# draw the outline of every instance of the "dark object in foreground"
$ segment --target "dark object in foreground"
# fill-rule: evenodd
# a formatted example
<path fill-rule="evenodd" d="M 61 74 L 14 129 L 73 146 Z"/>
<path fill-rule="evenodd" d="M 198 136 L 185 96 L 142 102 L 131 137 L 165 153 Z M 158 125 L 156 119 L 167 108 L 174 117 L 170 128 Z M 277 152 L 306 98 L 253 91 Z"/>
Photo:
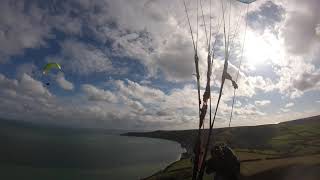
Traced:
<path fill-rule="evenodd" d="M 237 180 L 239 176 L 240 172 L 240 163 L 237 157 L 230 147 L 223 145 L 216 145 L 211 151 L 211 158 L 207 161 L 206 162 L 206 173 L 208 174 L 215 173 L 214 178 L 216 180 Z"/>

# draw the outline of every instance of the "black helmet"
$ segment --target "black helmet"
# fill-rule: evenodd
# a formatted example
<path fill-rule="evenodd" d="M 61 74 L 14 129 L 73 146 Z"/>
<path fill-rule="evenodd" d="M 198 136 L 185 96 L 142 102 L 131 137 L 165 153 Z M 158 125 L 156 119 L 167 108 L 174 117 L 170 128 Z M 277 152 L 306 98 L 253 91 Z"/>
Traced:
<path fill-rule="evenodd" d="M 217 145 L 215 145 L 211 150 L 211 155 L 213 156 L 216 155 L 214 156 L 218 156 L 222 155 L 222 150 L 221 146 Z"/>

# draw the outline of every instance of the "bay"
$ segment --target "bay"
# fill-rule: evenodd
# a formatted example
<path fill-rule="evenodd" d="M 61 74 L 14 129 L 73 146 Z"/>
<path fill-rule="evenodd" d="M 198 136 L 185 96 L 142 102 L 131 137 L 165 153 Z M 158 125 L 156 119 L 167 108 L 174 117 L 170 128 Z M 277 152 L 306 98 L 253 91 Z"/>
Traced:
<path fill-rule="evenodd" d="M 179 159 L 180 155 L 184 151 L 178 143 L 171 141 L 159 139 L 102 134 L 64 134 L 40 133 L 26 132 L 21 132 L 0 137 L 1 143 L 5 145 L 6 149 L 1 149 L 0 153 L 8 155 L 0 158 L 1 179 L 31 179 L 35 180 L 40 179 L 87 179 L 130 180 L 139 179 L 150 175 L 164 168 L 170 163 Z"/>

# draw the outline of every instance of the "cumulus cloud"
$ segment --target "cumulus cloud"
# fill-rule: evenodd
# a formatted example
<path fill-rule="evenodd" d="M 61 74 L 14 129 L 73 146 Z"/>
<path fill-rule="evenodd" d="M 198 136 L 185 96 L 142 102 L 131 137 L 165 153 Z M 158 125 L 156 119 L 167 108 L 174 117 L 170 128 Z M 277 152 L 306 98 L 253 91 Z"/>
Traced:
<path fill-rule="evenodd" d="M 29 75 L 30 76 L 37 76 L 39 75 L 39 71 L 37 67 L 37 66 L 32 63 L 25 63 L 23 64 L 18 66 L 16 70 L 16 75 L 17 77 L 21 77 L 25 74 Z"/>
<path fill-rule="evenodd" d="M 283 36 L 284 36 L 288 51 L 293 53 L 300 54 L 304 54 L 311 51 L 316 42 L 315 25 L 314 26 L 315 23 L 311 16 L 296 12 L 297 13 L 291 15 L 290 19 L 287 20 L 285 28 L 283 31 Z"/>
<path fill-rule="evenodd" d="M 278 69 L 275 69 L 275 73 L 279 76 L 279 79 L 275 84 L 274 88 L 279 90 L 279 92 L 291 98 L 296 98 L 301 97 L 304 93 L 309 91 L 318 89 L 319 87 L 318 78 L 318 72 L 313 64 L 306 62 L 299 58 L 293 58 L 289 60 L 291 63 Z"/>
<path fill-rule="evenodd" d="M 306 72 L 297 77 L 293 82 L 294 87 L 299 90 L 302 91 L 306 91 L 314 89 L 320 89 L 320 70 L 313 72 Z"/>
<path fill-rule="evenodd" d="M 102 125 L 106 127 L 121 127 L 125 128 L 134 127 L 133 124 L 138 123 L 134 116 L 128 111 L 126 107 L 119 108 L 108 103 L 94 103 L 95 101 L 89 101 L 85 99 L 77 97 L 58 97 L 51 94 L 46 88 L 41 85 L 43 84 L 27 75 L 23 75 L 20 80 L 9 79 L 0 73 L 0 85 L 2 89 L 0 93 L 0 117 L 12 118 L 21 120 L 62 125 L 86 127 L 101 127 Z M 96 88 L 95 90 L 92 86 L 87 85 L 85 89 L 89 93 L 87 97 L 93 97 L 94 100 L 97 98 L 102 98 L 108 94 Z M 133 121 L 128 123 L 127 120 L 132 120 Z"/>
<path fill-rule="evenodd" d="M 121 57 L 128 57 L 137 60 L 147 68 L 149 77 L 159 77 L 159 75 L 164 75 L 166 80 L 175 82 L 180 81 L 191 80 L 194 72 L 194 63 L 193 58 L 194 54 L 187 24 L 185 20 L 185 13 L 180 2 L 174 1 L 148 1 L 147 3 L 143 1 L 108 1 L 107 6 L 101 7 L 101 12 L 97 13 L 90 23 L 91 27 L 101 26 L 101 28 L 94 30 L 96 36 L 103 40 L 107 39 L 111 44 L 112 54 Z M 205 59 L 206 50 L 206 46 L 204 45 L 205 35 L 203 31 L 199 31 L 199 54 L 201 59 Z M 190 13 L 192 24 L 195 24 L 195 10 L 190 8 Z M 200 61 L 200 68 L 205 67 L 206 61 Z M 217 10 L 212 12 L 219 12 L 220 6 L 214 5 Z M 193 1 L 188 6 L 194 5 Z M 205 11 L 208 18 L 208 11 Z M 122 9 L 125 5 L 126 9 Z"/>
<path fill-rule="evenodd" d="M 109 91 L 101 89 L 98 88 L 92 85 L 88 84 L 83 84 L 82 87 L 83 92 L 85 92 L 89 99 L 89 100 L 96 101 L 104 101 L 112 103 L 116 103 L 118 100 L 118 99 L 114 94 Z"/>
<path fill-rule="evenodd" d="M 292 103 L 287 103 L 285 106 L 285 108 L 288 108 L 294 106 L 295 104 L 291 102 Z"/>
<path fill-rule="evenodd" d="M 18 86 L 20 87 L 15 90 L 22 92 L 23 91 L 24 93 L 36 96 L 51 96 L 51 93 L 44 87 L 42 83 L 34 79 L 28 75 L 26 74 L 24 74 L 19 81 L 19 82 Z"/>
<path fill-rule="evenodd" d="M 270 104 L 272 102 L 269 100 L 264 100 L 260 101 L 255 101 L 255 105 L 260 106 L 265 106 Z"/>
<path fill-rule="evenodd" d="M 175 88 L 166 93 L 159 89 L 153 88 L 128 80 L 113 80 L 114 88 L 111 90 L 89 84 L 83 84 L 81 87 L 81 93 L 73 97 L 57 97 L 53 95 L 38 81 L 27 75 L 23 75 L 21 80 L 9 79 L 0 73 L 0 85 L 3 89 L 0 93 L 0 115 L 19 119 L 24 118 L 56 124 L 76 126 L 138 129 L 177 129 L 194 128 L 197 124 L 197 117 L 198 113 L 197 108 L 197 90 L 191 85 L 187 85 L 182 88 Z M 234 110 L 234 117 L 233 125 L 249 125 L 263 124 L 270 121 L 265 120 L 266 113 L 260 111 L 257 106 L 269 104 L 268 100 L 256 102 L 256 106 L 248 103 L 244 104 L 236 103 L 237 104 Z M 231 107 L 224 98 L 220 105 L 216 127 L 226 126 Z M 213 105 L 217 100 L 217 94 L 213 92 Z M 283 112 L 289 112 L 286 109 L 282 109 Z"/>
<path fill-rule="evenodd" d="M 248 23 L 248 24 L 252 29 L 261 31 L 270 30 L 274 31 L 276 27 L 277 23 L 281 22 L 283 20 L 285 13 L 285 8 L 280 5 L 278 5 L 271 1 L 267 1 L 264 3 L 256 10 L 249 12 L 247 17 Z"/>
<path fill-rule="evenodd" d="M 287 48 L 290 53 L 299 54 L 299 55 L 304 54 L 311 52 L 318 47 L 319 43 L 319 38 L 317 38 L 316 28 L 319 23 L 319 12 L 317 8 L 320 2 L 316 0 L 312 0 L 304 1 L 294 0 L 296 1 L 289 1 L 293 4 L 288 15 L 284 27 L 283 25 L 282 34 L 284 38 Z"/>
<path fill-rule="evenodd" d="M 194 127 L 197 123 L 195 120 L 197 116 L 197 102 L 196 91 L 193 86 L 186 86 L 181 89 L 177 88 L 172 90 L 167 94 L 158 89 L 148 87 L 132 81 L 123 81 L 117 80 L 113 82 L 117 85 L 114 91 L 110 91 L 93 85 L 87 84 L 82 85 L 83 99 L 76 96 L 65 99 L 61 97 L 56 97 L 49 92 L 39 81 L 33 79 L 27 75 L 22 76 L 21 80 L 8 79 L 4 75 L 0 75 L 0 84 L 3 89 L 0 94 L 1 101 L 0 107 L 6 107 L 1 109 L 0 114 L 8 117 L 33 119 L 35 121 L 40 121 L 45 116 L 45 122 L 58 124 L 78 126 L 99 127 L 103 126 L 117 128 L 144 128 L 148 129 L 161 128 L 173 129 L 177 128 L 181 129 Z M 245 107 L 240 113 L 252 114 L 255 109 L 252 107 Z M 194 97 L 189 95 L 194 93 Z M 17 111 L 24 113 L 16 113 Z"/>
<path fill-rule="evenodd" d="M 177 36 L 175 36 L 168 42 L 157 50 L 157 52 L 153 57 L 155 61 L 159 62 L 157 65 L 163 72 L 167 79 L 171 81 L 180 80 L 188 80 L 192 79 L 192 75 L 194 71 L 194 65 L 192 57 L 194 56 L 194 53 L 191 45 L 189 39 L 185 40 L 186 37 L 184 37 L 178 34 L 174 34 Z"/>
<path fill-rule="evenodd" d="M 23 120 L 28 117 L 23 116 L 24 113 L 28 113 L 32 110 L 35 111 L 49 108 L 48 104 L 48 100 L 52 100 L 54 97 L 42 84 L 42 83 L 34 79 L 27 74 L 23 74 L 19 80 L 14 79 L 10 79 L 1 74 L 0 75 L 0 86 L 2 90 L 0 93 L 0 116 L 9 118 L 13 116 L 17 119 L 21 119 Z M 33 118 L 32 114 L 29 118 Z"/>
<path fill-rule="evenodd" d="M 290 109 L 284 108 L 279 109 L 282 110 L 280 111 L 286 113 L 292 111 Z"/>
<path fill-rule="evenodd" d="M 317 24 L 317 25 L 315 29 L 317 35 L 320 36 L 320 24 Z"/>
<path fill-rule="evenodd" d="M 185 13 L 179 2 L 147 1 L 89 1 L 85 0 L 83 1 L 57 2 L 49 6 L 45 6 L 37 13 L 43 18 L 41 22 L 45 23 L 47 31 L 43 31 L 48 33 L 55 29 L 57 29 L 71 35 L 84 35 L 83 29 L 86 29 L 90 36 L 102 43 L 106 43 L 111 46 L 106 49 L 109 53 L 104 52 L 99 48 L 73 40 L 68 40 L 61 43 L 62 52 L 61 56 L 55 57 L 55 61 L 63 61 L 66 67 L 73 72 L 80 74 L 89 74 L 95 72 L 109 72 L 114 71 L 109 55 L 114 56 L 126 56 L 137 60 L 147 67 L 149 76 L 158 76 L 162 73 L 168 81 L 178 81 L 193 80 L 192 74 L 194 73 L 193 51 L 188 28 L 185 18 Z M 199 32 L 199 55 L 201 59 L 205 59 L 206 50 L 205 43 L 205 34 L 201 29 Z M 190 7 L 195 6 L 194 2 L 187 3 L 192 23 L 194 24 L 196 11 Z M 213 4 L 214 20 L 218 20 L 221 6 L 219 4 Z M 200 60 L 200 68 L 204 74 L 206 64 L 204 60 Z M 207 8 L 204 11 L 207 21 L 209 17 L 209 12 Z M 31 6 L 38 7 L 39 4 L 32 2 Z M 45 43 L 45 37 L 41 36 L 39 39 Z M 241 12 L 236 10 L 242 7 L 236 6 L 234 12 Z M 61 6 L 60 10 L 51 7 L 56 6 Z M 35 27 L 42 26 L 40 22 Z M 213 26 L 218 24 L 214 21 Z M 205 7 L 206 6 L 208 2 L 204 2 Z M 25 3 L 20 6 L 24 7 Z M 232 20 L 236 21 L 237 17 Z"/>
<path fill-rule="evenodd" d="M 72 84 L 70 81 L 66 80 L 63 73 L 59 73 L 56 78 L 56 81 L 60 87 L 66 90 L 73 90 L 74 88 L 73 82 Z"/>
<path fill-rule="evenodd" d="M 26 48 L 36 48 L 42 46 L 46 46 L 45 38 L 51 38 L 50 29 L 48 23 L 44 14 L 44 10 L 43 10 L 31 2 L 29 8 L 26 8 L 26 1 L 17 1 L 5 0 L 1 1 L 0 14 L 0 62 L 5 62 L 13 55 L 22 54 Z"/>
<path fill-rule="evenodd" d="M 62 50 L 61 59 L 57 56 L 57 60 L 68 69 L 75 73 L 87 75 L 91 73 L 100 72 L 108 72 L 113 70 L 112 64 L 109 58 L 100 50 L 93 46 L 79 42 L 80 41 L 70 40 L 66 40 L 61 44 Z"/>
<path fill-rule="evenodd" d="M 147 103 L 155 101 L 162 101 L 165 95 L 161 90 L 153 88 L 151 88 L 147 86 L 143 86 L 138 83 L 128 80 L 126 82 L 118 80 L 116 81 L 113 82 L 113 83 L 122 94 L 126 96 L 130 97 L 134 99 L 137 99 L 145 103 Z"/>
<path fill-rule="evenodd" d="M 109 74 L 126 75 L 128 67 L 119 67 L 120 61 L 131 61 L 143 66 L 146 71 L 143 75 L 146 80 L 132 80 L 112 80 L 112 88 L 101 87 L 99 82 L 87 82 L 81 86 L 81 92 L 73 91 L 71 97 L 59 97 L 42 85 L 37 76 L 32 73 L 39 67 L 32 63 L 24 63 L 16 69 L 17 78 L 10 79 L 0 73 L 0 112 L 2 116 L 10 115 L 15 117 L 14 112 L 22 112 L 20 118 L 45 119 L 52 122 L 57 119 L 63 119 L 65 123 L 98 126 L 102 124 L 109 127 L 128 128 L 194 128 L 197 124 L 197 92 L 194 86 L 189 84 L 194 78 L 194 54 L 189 30 L 183 7 L 179 1 L 102 0 L 60 1 L 50 5 L 42 4 L 41 8 L 37 1 L 8 1 L 4 0 L 0 9 L 0 61 L 7 61 L 11 57 L 23 54 L 26 49 L 35 49 L 48 46 L 50 40 L 54 39 L 53 44 L 58 44 L 60 52 L 35 61 L 40 64 L 41 59 L 59 61 L 65 70 L 65 74 L 58 74 L 56 80 L 59 86 L 67 90 L 74 90 L 74 84 L 68 81 L 67 73 L 75 75 Z M 248 49 L 260 45 L 264 47 L 253 53 L 250 49 L 247 53 L 263 56 L 263 62 L 271 62 L 273 76 L 261 75 L 259 67 L 253 69 L 248 66 L 249 62 L 245 62 L 240 71 L 239 88 L 236 95 L 242 100 L 236 101 L 234 113 L 237 118 L 234 125 L 262 124 L 270 121 L 271 115 L 264 112 L 258 107 L 270 105 L 270 100 L 255 101 L 250 98 L 263 94 L 279 93 L 287 98 L 299 98 L 306 92 L 319 90 L 319 70 L 306 54 L 316 51 L 319 39 L 317 35 L 319 28 L 319 0 L 302 1 L 294 0 L 291 6 L 280 0 L 259 2 L 252 5 L 247 18 L 249 27 L 247 43 Z M 220 87 L 220 82 L 223 66 L 223 46 L 219 33 L 213 70 L 213 104 L 218 100 L 216 87 Z M 230 101 L 233 96 L 233 89 L 229 80 L 225 85 L 223 97 L 218 114 L 218 126 L 222 126 L 230 114 Z M 206 41 L 202 21 L 200 23 L 198 48 L 200 57 L 201 85 L 205 84 L 206 62 Z M 236 36 L 228 70 L 233 77 L 238 69 L 234 66 L 239 63 L 241 38 Z M 239 16 L 240 20 L 239 34 L 243 34 L 244 24 L 241 13 L 245 11 L 243 4 L 234 3 L 232 8 L 234 13 L 230 24 L 236 24 Z M 187 1 L 193 30 L 195 29 L 196 17 L 195 1 Z M 217 2 L 213 7 L 213 28 L 216 32 L 221 6 Z M 159 79 L 161 83 L 178 82 L 177 86 L 165 83 L 166 90 L 156 88 Z M 281 113 L 287 113 L 291 104 L 281 109 Z M 209 11 L 206 7 L 204 11 L 206 20 L 209 20 Z M 255 36 L 259 34 L 259 44 Z M 230 30 L 236 34 L 234 27 Z"/>

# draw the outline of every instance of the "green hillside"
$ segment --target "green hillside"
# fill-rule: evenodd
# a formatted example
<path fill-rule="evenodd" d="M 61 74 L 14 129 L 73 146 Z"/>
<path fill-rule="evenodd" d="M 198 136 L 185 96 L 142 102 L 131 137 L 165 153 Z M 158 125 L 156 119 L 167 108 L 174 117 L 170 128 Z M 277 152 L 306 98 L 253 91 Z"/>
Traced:
<path fill-rule="evenodd" d="M 316 177 L 320 177 L 320 127 L 320 116 L 307 118 L 273 125 L 268 125 L 245 127 L 241 127 L 214 129 L 213 137 L 216 143 L 225 143 L 234 148 L 242 163 L 241 168 L 242 179 L 263 179 L 263 177 L 267 177 L 275 179 L 282 179 L 285 174 L 293 169 L 297 172 L 302 169 L 308 169 L 300 173 L 298 177 L 305 179 L 305 176 L 299 177 L 304 174 L 312 179 Z M 184 131 L 158 131 L 143 133 L 128 133 L 124 135 L 133 136 L 141 136 L 167 139 L 176 141 L 186 148 L 190 155 L 193 145 L 193 139 L 196 134 L 196 130 L 186 130 Z M 189 179 L 191 174 L 191 169 L 192 165 L 190 159 L 186 158 L 174 163 L 164 170 L 146 179 Z M 205 135 L 208 131 L 204 131 Z"/>

